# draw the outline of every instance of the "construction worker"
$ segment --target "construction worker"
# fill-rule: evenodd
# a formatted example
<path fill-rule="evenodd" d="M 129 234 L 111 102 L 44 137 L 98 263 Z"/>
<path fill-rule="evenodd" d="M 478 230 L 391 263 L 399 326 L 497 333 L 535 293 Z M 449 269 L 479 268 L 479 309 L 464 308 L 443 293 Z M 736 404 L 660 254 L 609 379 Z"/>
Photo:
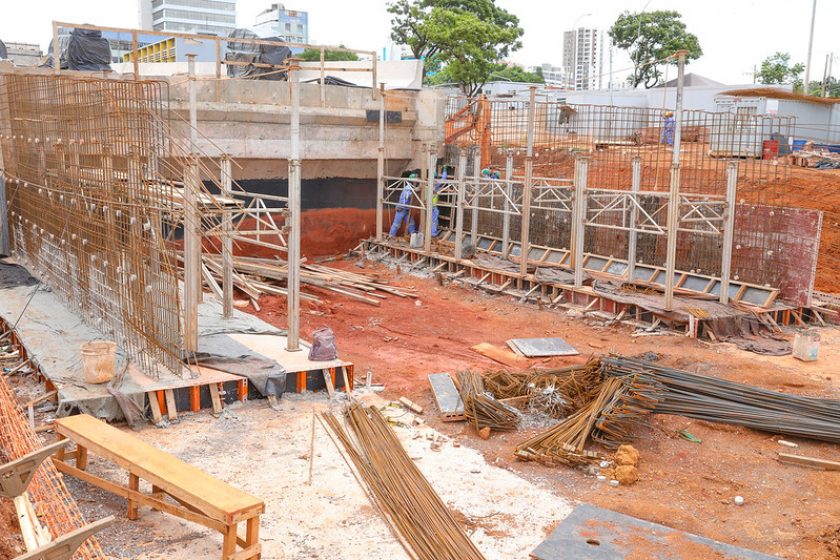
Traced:
<path fill-rule="evenodd" d="M 668 144 L 669 145 L 673 145 L 674 141 L 675 124 L 674 113 L 668 110 L 665 114 L 665 120 L 663 128 L 661 134 L 660 143 Z"/>
<path fill-rule="evenodd" d="M 398 233 L 404 220 L 406 221 L 408 234 L 412 234 L 416 232 L 416 225 L 411 210 L 410 204 L 414 195 L 414 185 L 413 180 L 417 179 L 417 173 L 411 173 L 405 182 L 396 208 L 394 220 L 389 231 L 389 237 L 395 237 Z"/>
<path fill-rule="evenodd" d="M 484 168 L 481 172 L 482 177 L 491 179 L 496 180 L 500 179 L 501 177 L 500 173 L 497 170 L 489 168 Z"/>

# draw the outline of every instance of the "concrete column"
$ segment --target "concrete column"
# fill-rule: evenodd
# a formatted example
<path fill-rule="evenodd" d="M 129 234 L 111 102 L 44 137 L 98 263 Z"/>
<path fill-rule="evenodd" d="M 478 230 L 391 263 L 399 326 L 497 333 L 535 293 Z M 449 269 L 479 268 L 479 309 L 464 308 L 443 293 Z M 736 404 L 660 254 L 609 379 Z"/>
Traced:
<path fill-rule="evenodd" d="M 383 237 L 384 209 L 383 205 L 385 184 L 384 174 L 385 146 L 385 107 L 384 82 L 380 86 L 381 91 L 379 107 L 379 142 L 377 160 L 377 188 L 376 211 L 376 228 L 375 239 L 380 242 Z M 324 49 L 322 47 L 321 54 L 323 58 Z"/>
<path fill-rule="evenodd" d="M 473 206 L 471 210 L 471 243 L 477 251 L 478 246 L 478 222 L 479 218 L 478 197 L 473 197 Z M 473 180 L 474 188 L 477 192 L 480 187 L 481 175 L 481 154 L 479 146 L 475 145 L 471 147 L 473 155 Z"/>
<path fill-rule="evenodd" d="M 287 352 L 300 351 L 300 262 L 301 222 L 300 218 L 301 190 L 300 131 L 300 104 L 299 65 L 294 60 L 289 69 L 291 107 L 290 130 L 290 154 L 288 174 L 288 204 L 290 224 L 287 252 L 287 307 L 288 319 Z"/>
<path fill-rule="evenodd" d="M 198 151 L 197 146 L 198 135 L 197 132 L 197 90 L 195 64 L 196 54 L 187 54 L 188 62 L 189 86 L 189 105 L 190 127 L 190 138 L 191 142 L 190 147 L 191 154 L 196 155 Z"/>
<path fill-rule="evenodd" d="M 665 300 L 664 305 L 666 311 L 673 311 L 674 278 L 675 268 L 676 250 L 680 217 L 679 185 L 680 181 L 680 168 L 679 164 L 672 164 L 670 176 L 670 191 L 668 203 L 667 222 L 667 235 L 666 258 Z"/>
<path fill-rule="evenodd" d="M 738 166 L 737 162 L 730 162 L 727 167 L 726 217 L 724 226 L 721 269 L 721 279 L 719 301 L 724 304 L 728 303 L 729 299 L 729 290 L 731 271 L 731 264 L 734 234 L 737 196 L 737 188 Z"/>
<path fill-rule="evenodd" d="M 232 209 L 227 208 L 223 210 L 221 248 L 223 275 L 222 273 L 223 317 L 228 318 L 232 317 L 233 303 L 233 282 Z M 222 158 L 220 165 L 221 169 L 221 177 L 222 195 L 230 197 L 232 194 L 232 167 L 230 158 L 226 153 Z"/>
<path fill-rule="evenodd" d="M 504 258 L 508 258 L 510 251 L 510 231 L 511 209 L 509 200 L 513 198 L 513 151 L 509 148 L 507 151 L 505 177 L 505 189 L 506 197 L 503 204 L 503 212 L 502 255 Z"/>
<path fill-rule="evenodd" d="M 678 60 L 678 82 L 676 96 L 674 141 L 670 185 L 668 215 L 668 231 L 666 261 L 665 303 L 665 311 L 673 311 L 674 276 L 677 241 L 677 236 L 679 225 L 679 212 L 680 156 L 681 136 L 684 89 L 685 61 L 686 51 L 677 52 Z"/>
<path fill-rule="evenodd" d="M 527 151 L 526 155 L 522 201 L 520 209 L 521 217 L 521 232 L 520 245 L 521 249 L 520 274 L 524 276 L 527 272 L 527 262 L 530 251 L 530 221 L 531 199 L 533 184 L 533 150 L 535 138 L 536 98 L 536 92 L 537 86 L 530 86 L 530 94 L 529 111 L 527 127 Z"/>
<path fill-rule="evenodd" d="M 463 259 L 463 229 L 464 209 L 466 188 L 465 179 L 467 160 L 467 155 L 465 149 L 459 149 L 459 153 L 458 166 L 456 170 L 457 196 L 456 209 L 456 213 L 455 217 L 456 221 L 455 244 L 454 255 L 457 260 Z"/>
<path fill-rule="evenodd" d="M 432 230 L 432 219 L 435 177 L 436 157 L 434 145 L 430 143 L 427 162 L 427 175 L 425 199 L 425 220 L 423 229 L 424 233 L 424 250 L 427 254 L 431 252 Z"/>
<path fill-rule="evenodd" d="M 201 299 L 201 253 L 200 220 L 198 205 L 198 192 L 199 172 L 198 165 L 194 159 L 190 159 L 185 168 L 184 187 L 184 293 L 183 301 L 184 309 L 184 349 L 189 352 L 195 352 L 198 348 L 198 304 Z"/>
<path fill-rule="evenodd" d="M 637 233 L 636 229 L 638 216 L 638 208 L 636 204 L 639 202 L 637 194 L 640 192 L 641 182 L 641 157 L 635 155 L 632 160 L 632 168 L 631 191 L 633 195 L 634 203 L 631 204 L 629 220 L 627 270 L 627 280 L 632 282 L 637 259 Z"/>
<path fill-rule="evenodd" d="M 575 287 L 581 287 L 583 282 L 584 266 L 584 249 L 586 212 L 586 188 L 588 176 L 589 157 L 581 156 L 576 159 L 575 182 L 575 191 L 573 229 L 574 234 L 573 249 L 574 283 Z"/>

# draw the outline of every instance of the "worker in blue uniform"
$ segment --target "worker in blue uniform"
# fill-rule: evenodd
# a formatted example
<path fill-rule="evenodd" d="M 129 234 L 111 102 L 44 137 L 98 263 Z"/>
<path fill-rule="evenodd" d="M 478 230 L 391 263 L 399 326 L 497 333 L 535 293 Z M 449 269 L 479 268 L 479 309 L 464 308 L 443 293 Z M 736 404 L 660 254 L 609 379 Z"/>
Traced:
<path fill-rule="evenodd" d="M 403 222 L 405 220 L 408 234 L 412 234 L 416 232 L 416 225 L 412 214 L 410 205 L 414 194 L 414 181 L 417 177 L 417 173 L 411 173 L 405 182 L 397 204 L 393 222 L 389 232 L 389 237 L 395 237 L 398 233 Z"/>
<path fill-rule="evenodd" d="M 665 114 L 665 122 L 661 134 L 660 143 L 671 145 L 674 143 L 675 124 L 674 113 L 668 110 Z"/>
<path fill-rule="evenodd" d="M 484 168 L 481 172 L 482 177 L 491 179 L 496 180 L 500 179 L 501 177 L 500 173 L 496 170 L 489 168 Z"/>

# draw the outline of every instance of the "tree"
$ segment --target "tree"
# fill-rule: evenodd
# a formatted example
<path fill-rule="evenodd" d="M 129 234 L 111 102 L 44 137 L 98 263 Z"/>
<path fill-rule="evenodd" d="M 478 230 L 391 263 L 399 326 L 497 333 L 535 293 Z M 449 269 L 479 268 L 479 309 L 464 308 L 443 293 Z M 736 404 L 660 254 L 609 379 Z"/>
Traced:
<path fill-rule="evenodd" d="M 423 75 L 425 80 L 428 71 L 440 68 L 435 81 L 447 78 L 459 84 L 465 94 L 471 96 L 478 92 L 500 61 L 522 45 L 520 39 L 524 32 L 519 26 L 518 17 L 495 5 L 495 0 L 396 0 L 388 5 L 388 10 L 392 15 L 392 40 L 410 47 L 414 57 L 424 61 Z"/>
<path fill-rule="evenodd" d="M 686 62 L 699 58 L 703 54 L 697 36 L 688 32 L 679 12 L 662 10 L 649 12 L 631 13 L 627 11 L 620 15 L 609 31 L 609 35 L 617 47 L 627 51 L 634 65 L 633 74 L 627 79 L 633 88 L 643 83 L 646 89 L 658 85 L 663 75 L 660 66 L 664 64 L 677 64 L 676 58 L 664 60 L 680 50 L 687 50 Z"/>
<path fill-rule="evenodd" d="M 762 61 L 757 76 L 758 83 L 765 84 L 792 84 L 797 82 L 805 67 L 803 63 L 797 63 L 790 66 L 790 53 L 777 52 Z"/>
<path fill-rule="evenodd" d="M 326 50 L 324 54 L 324 61 L 358 61 L 359 59 L 355 52 Z M 306 48 L 301 55 L 301 60 L 308 62 L 316 62 L 320 61 L 320 49 L 312 48 Z M 340 45 L 341 48 L 345 48 L 344 45 Z"/>
<path fill-rule="evenodd" d="M 546 83 L 542 74 L 542 69 L 538 67 L 535 72 L 530 72 L 518 65 L 512 64 L 510 65 L 498 65 L 491 75 L 491 79 L 514 82 L 529 83 Z"/>

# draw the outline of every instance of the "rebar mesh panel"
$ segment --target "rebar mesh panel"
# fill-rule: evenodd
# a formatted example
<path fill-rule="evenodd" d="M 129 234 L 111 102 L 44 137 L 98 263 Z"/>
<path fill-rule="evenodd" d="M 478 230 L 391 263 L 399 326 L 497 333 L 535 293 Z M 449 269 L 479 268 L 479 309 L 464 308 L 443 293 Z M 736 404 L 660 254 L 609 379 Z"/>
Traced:
<path fill-rule="evenodd" d="M 175 259 L 162 240 L 162 219 L 175 213 L 172 183 L 159 177 L 159 162 L 165 159 L 167 147 L 162 83 L 154 81 L 124 81 L 49 75 L 3 74 L 0 78 L 0 93 L 2 116 L 2 149 L 6 169 L 10 222 L 14 251 L 92 325 L 117 342 L 144 373 L 157 378 L 161 368 L 180 374 L 181 346 L 178 285 Z"/>

